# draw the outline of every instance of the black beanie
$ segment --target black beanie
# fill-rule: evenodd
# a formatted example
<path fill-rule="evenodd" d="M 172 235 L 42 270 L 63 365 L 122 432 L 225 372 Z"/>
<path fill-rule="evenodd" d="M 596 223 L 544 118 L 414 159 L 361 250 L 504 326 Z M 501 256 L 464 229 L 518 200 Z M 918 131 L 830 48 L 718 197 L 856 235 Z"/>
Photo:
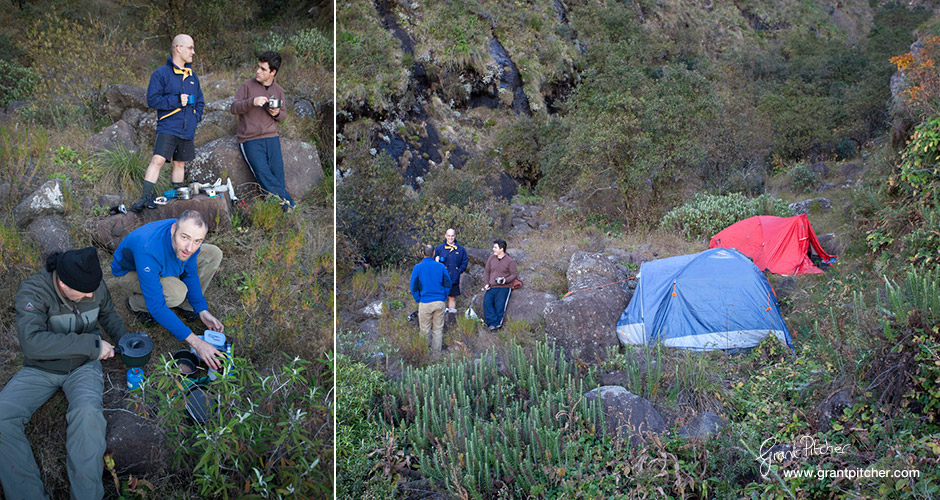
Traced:
<path fill-rule="evenodd" d="M 78 250 L 72 250 L 59 254 L 55 265 L 58 278 L 67 286 L 77 291 L 84 293 L 94 292 L 98 287 L 102 279 L 102 273 L 97 253 L 94 247 L 88 247 Z"/>

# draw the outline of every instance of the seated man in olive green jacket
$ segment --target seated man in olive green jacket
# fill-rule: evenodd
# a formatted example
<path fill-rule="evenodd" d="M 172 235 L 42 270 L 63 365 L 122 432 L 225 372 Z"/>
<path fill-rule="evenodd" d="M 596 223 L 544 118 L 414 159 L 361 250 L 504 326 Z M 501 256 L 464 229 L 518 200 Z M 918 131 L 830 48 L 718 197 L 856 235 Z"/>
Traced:
<path fill-rule="evenodd" d="M 46 270 L 29 276 L 21 283 L 15 299 L 16 323 L 19 341 L 24 357 L 23 367 L 9 381 L 0 393 L 0 482 L 7 500 L 47 498 L 36 462 L 23 429 L 34 412 L 61 387 L 68 399 L 66 447 L 67 451 L 67 469 L 73 499 L 102 499 L 104 492 L 102 480 L 106 424 L 102 409 L 103 377 L 100 360 L 114 357 L 114 346 L 101 338 L 101 329 L 105 330 L 115 343 L 127 332 L 113 305 L 109 291 L 104 282 L 96 250 L 92 246 L 83 249 L 51 254 L 47 259 Z"/>

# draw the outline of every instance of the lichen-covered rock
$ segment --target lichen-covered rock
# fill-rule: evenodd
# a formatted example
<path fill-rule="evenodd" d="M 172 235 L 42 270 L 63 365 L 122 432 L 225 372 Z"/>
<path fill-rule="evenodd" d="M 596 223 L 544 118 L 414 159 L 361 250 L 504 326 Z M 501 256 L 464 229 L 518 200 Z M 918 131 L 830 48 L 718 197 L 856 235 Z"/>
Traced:
<path fill-rule="evenodd" d="M 87 150 L 92 152 L 109 151 L 113 151 L 122 147 L 127 150 L 136 152 L 138 149 L 136 133 L 131 125 L 123 120 L 120 120 L 115 123 L 103 129 L 97 134 L 90 137 L 86 140 L 84 145 Z"/>
<path fill-rule="evenodd" d="M 607 426 L 607 432 L 611 434 L 615 433 L 635 445 L 653 435 L 657 435 L 666 431 L 666 422 L 662 416 L 649 401 L 632 393 L 620 386 L 603 386 L 587 392 L 584 396 L 589 401 L 600 399 Z"/>
<path fill-rule="evenodd" d="M 105 112 L 115 121 L 120 120 L 127 109 L 136 109 L 144 111 L 149 111 L 146 98 L 146 89 L 143 87 L 130 85 L 116 84 L 108 87 L 102 96 L 103 107 Z"/>
<path fill-rule="evenodd" d="M 227 136 L 212 141 L 196 149 L 196 158 L 187 164 L 187 172 L 191 179 L 201 182 L 213 182 L 218 178 L 230 178 L 236 189 L 236 196 L 244 197 L 252 190 L 257 189 L 257 182 L 243 157 L 235 137 Z M 310 143 L 281 138 L 281 148 L 284 162 L 285 182 L 288 191 L 296 201 L 315 187 L 323 176 L 323 172 L 317 151 Z"/>
<path fill-rule="evenodd" d="M 13 212 L 18 227 L 24 228 L 38 218 L 49 215 L 65 213 L 65 193 L 67 189 L 66 183 L 60 179 L 54 179 L 45 183 L 24 199 L 15 207 Z"/>
<path fill-rule="evenodd" d="M 55 252 L 64 252 L 74 248 L 74 241 L 71 236 L 69 230 L 69 226 L 63 217 L 57 215 L 53 215 L 39 218 L 30 223 L 26 230 L 27 234 L 39 247 L 41 255 L 45 256 Z"/>
<path fill-rule="evenodd" d="M 724 420 L 716 414 L 711 412 L 704 412 L 694 416 L 684 425 L 679 429 L 679 436 L 687 438 L 703 439 L 716 434 L 728 424 Z"/>

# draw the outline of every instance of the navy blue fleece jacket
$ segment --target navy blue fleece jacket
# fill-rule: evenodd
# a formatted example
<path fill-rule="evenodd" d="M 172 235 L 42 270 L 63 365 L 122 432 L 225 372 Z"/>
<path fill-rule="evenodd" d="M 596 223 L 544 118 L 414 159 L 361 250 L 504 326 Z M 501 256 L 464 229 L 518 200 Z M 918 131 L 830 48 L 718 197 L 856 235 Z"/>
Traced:
<path fill-rule="evenodd" d="M 168 57 L 167 63 L 156 70 L 152 73 L 147 91 L 147 105 L 157 111 L 157 119 L 156 132 L 168 134 L 184 139 L 193 140 L 196 127 L 202 117 L 205 103 L 198 78 L 192 71 L 191 64 L 186 64 L 184 68 L 177 67 L 172 61 L 172 57 Z M 180 96 L 184 93 L 191 97 L 186 106 L 182 106 Z"/>

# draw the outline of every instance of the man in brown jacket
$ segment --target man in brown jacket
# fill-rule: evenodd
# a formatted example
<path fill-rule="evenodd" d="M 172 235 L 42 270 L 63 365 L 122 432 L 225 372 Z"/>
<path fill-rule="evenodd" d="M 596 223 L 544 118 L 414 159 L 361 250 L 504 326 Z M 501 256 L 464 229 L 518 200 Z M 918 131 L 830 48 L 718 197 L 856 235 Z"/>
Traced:
<path fill-rule="evenodd" d="M 484 298 L 484 318 L 489 331 L 501 328 L 513 281 L 517 279 L 518 275 L 515 262 L 506 252 L 506 241 L 501 239 L 495 239 L 493 246 L 493 254 L 487 259 L 484 272 L 485 293 Z"/>
<path fill-rule="evenodd" d="M 277 52 L 267 51 L 259 56 L 255 77 L 247 80 L 238 88 L 230 109 L 232 113 L 238 115 L 237 140 L 243 155 L 258 182 L 263 189 L 279 198 L 285 211 L 293 210 L 294 202 L 286 189 L 283 163 L 277 127 L 277 123 L 283 121 L 285 115 L 281 108 L 283 101 L 283 89 L 274 81 L 281 65 L 281 57 Z"/>

